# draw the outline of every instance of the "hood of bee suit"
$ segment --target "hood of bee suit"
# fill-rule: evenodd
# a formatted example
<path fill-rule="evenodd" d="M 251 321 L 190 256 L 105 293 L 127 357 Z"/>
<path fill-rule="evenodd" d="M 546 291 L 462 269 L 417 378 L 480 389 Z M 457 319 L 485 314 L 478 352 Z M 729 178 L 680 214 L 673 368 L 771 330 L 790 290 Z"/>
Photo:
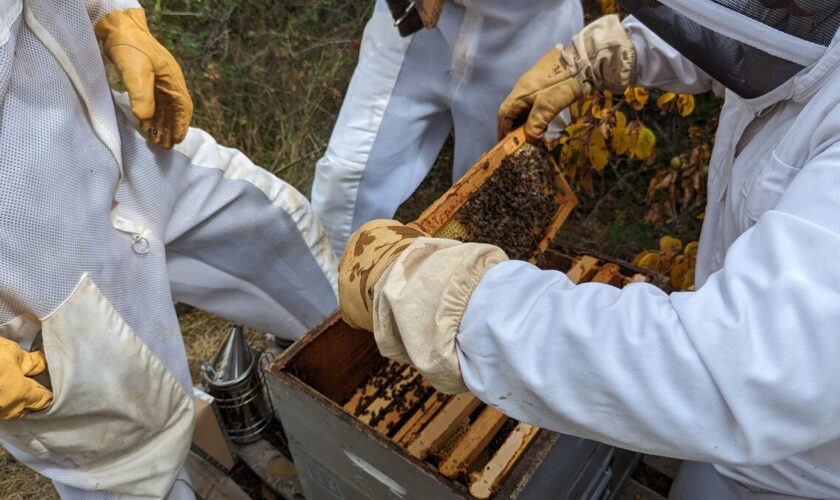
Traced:
<path fill-rule="evenodd" d="M 840 0 L 620 0 L 621 4 L 641 22 L 720 83 L 743 98 L 750 99 L 762 96 L 777 88 L 801 71 L 819 60 L 833 40 L 840 26 Z"/>

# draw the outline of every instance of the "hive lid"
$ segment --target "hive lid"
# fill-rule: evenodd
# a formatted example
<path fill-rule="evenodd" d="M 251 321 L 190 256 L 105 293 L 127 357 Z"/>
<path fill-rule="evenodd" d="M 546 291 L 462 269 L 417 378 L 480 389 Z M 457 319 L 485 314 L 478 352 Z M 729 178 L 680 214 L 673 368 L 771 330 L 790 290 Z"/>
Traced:
<path fill-rule="evenodd" d="M 236 325 L 227 336 L 212 362 L 206 363 L 202 366 L 203 373 L 208 382 L 215 385 L 222 384 L 240 379 L 250 371 L 253 359 L 252 354 L 244 335 L 244 328 L 240 325 Z"/>

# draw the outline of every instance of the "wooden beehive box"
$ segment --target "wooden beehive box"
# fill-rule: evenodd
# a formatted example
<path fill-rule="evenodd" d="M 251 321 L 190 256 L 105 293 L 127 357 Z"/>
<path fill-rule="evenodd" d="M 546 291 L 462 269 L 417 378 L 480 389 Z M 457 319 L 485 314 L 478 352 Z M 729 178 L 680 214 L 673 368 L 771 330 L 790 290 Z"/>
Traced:
<path fill-rule="evenodd" d="M 336 315 L 290 348 L 274 365 L 267 379 L 276 402 L 276 411 L 284 426 L 306 495 L 311 498 L 574 498 L 609 499 L 635 460 L 637 455 L 585 440 L 541 430 L 513 420 L 480 402 L 471 393 L 450 397 L 435 392 L 414 369 L 380 357 L 372 334 L 350 328 Z M 597 281 L 619 286 L 638 278 L 636 271 L 595 257 L 545 250 L 578 201 L 547 149 L 526 143 L 522 129 L 515 131 L 479 159 L 469 172 L 423 213 L 414 223 L 433 236 L 494 243 L 506 250 L 511 257 L 528 260 L 545 268 L 563 270 L 574 282 Z"/>
<path fill-rule="evenodd" d="M 597 498 L 612 498 L 636 458 L 636 454 L 593 442 L 530 427 L 498 414 L 469 394 L 447 397 L 433 391 L 413 369 L 381 358 L 371 334 L 348 327 L 337 315 L 296 343 L 274 363 L 266 380 L 276 402 L 276 413 L 283 423 L 307 498 Z M 576 282 L 596 281 L 621 286 L 633 281 L 650 280 L 628 266 L 585 255 L 550 251 L 539 260 L 542 267 L 563 270 Z"/>

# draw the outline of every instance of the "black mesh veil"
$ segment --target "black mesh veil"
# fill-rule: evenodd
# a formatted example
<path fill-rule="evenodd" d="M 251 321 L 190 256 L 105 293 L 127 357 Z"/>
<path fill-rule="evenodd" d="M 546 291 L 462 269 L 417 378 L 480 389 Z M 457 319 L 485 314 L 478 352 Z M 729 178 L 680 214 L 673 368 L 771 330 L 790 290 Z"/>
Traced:
<path fill-rule="evenodd" d="M 803 69 L 802 65 L 771 54 L 759 48 L 717 32 L 663 4 L 652 0 L 621 0 L 621 4 L 641 22 L 720 83 L 745 98 L 753 98 L 766 94 L 779 86 Z M 840 24 L 840 0 L 704 0 L 709 3 L 714 3 L 783 33 L 811 43 L 827 46 L 833 38 Z"/>
<path fill-rule="evenodd" d="M 840 25 L 840 0 L 713 0 L 714 2 L 773 28 L 804 40 L 826 46 L 830 44 Z"/>

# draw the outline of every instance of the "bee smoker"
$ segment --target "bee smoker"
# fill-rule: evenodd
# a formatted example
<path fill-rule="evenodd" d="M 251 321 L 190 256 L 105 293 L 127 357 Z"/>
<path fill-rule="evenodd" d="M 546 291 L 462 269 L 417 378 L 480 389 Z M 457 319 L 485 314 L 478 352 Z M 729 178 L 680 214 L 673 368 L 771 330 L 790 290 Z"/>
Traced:
<path fill-rule="evenodd" d="M 233 443 L 246 444 L 259 440 L 263 432 L 271 425 L 273 417 L 273 408 L 270 400 L 264 389 L 263 379 L 259 366 L 260 352 L 252 352 L 246 341 L 242 326 L 236 325 L 228 335 L 212 362 L 205 362 L 202 367 L 202 375 L 207 392 L 215 399 L 214 404 L 219 414 L 222 424 Z"/>

